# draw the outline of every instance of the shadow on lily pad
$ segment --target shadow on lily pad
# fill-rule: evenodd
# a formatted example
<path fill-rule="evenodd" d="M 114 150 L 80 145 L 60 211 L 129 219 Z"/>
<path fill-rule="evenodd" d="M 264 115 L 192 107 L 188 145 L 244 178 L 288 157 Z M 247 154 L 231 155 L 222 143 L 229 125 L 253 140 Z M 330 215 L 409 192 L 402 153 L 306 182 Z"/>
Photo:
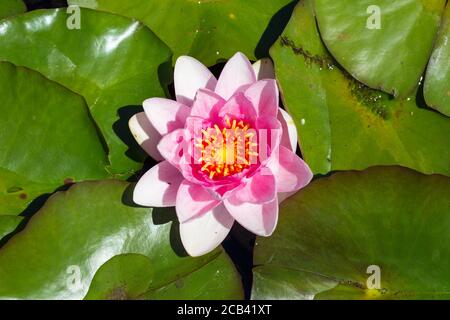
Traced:
<path fill-rule="evenodd" d="M 24 218 L 18 225 L 16 229 L 12 232 L 0 239 L 0 248 L 4 246 L 12 237 L 23 230 L 26 226 L 29 220 L 44 206 L 46 202 L 51 196 L 57 192 L 61 192 L 69 190 L 69 188 L 74 184 L 71 182 L 69 182 L 57 188 L 54 192 L 48 193 L 43 194 L 34 199 L 19 215 L 19 216 Z"/>
<path fill-rule="evenodd" d="M 188 255 L 183 246 L 181 240 L 179 230 L 179 224 L 174 206 L 170 208 L 152 208 L 152 217 L 154 225 L 163 225 L 171 223 L 170 236 L 170 243 L 172 248 L 177 255 L 181 257 L 186 257 Z M 122 203 L 127 206 L 132 207 L 143 207 L 133 202 L 133 193 L 136 183 L 130 183 L 128 187 L 125 190 L 122 196 Z"/>
<path fill-rule="evenodd" d="M 125 153 L 127 157 L 137 162 L 143 162 L 148 156 L 145 152 L 139 145 L 136 141 L 131 132 L 129 128 L 128 123 L 131 117 L 138 113 L 143 112 L 143 107 L 136 105 L 131 105 L 122 107 L 117 111 L 119 119 L 113 124 L 113 129 L 115 133 L 122 141 L 126 146 L 127 144 L 128 149 Z"/>
<path fill-rule="evenodd" d="M 181 241 L 179 225 L 178 219 L 174 208 L 153 208 L 153 222 L 157 225 L 169 223 L 171 222 L 170 239 L 170 243 L 172 248 L 176 254 L 180 257 L 184 257 L 188 256 L 188 255 Z"/>
<path fill-rule="evenodd" d="M 25 3 L 27 7 L 28 11 L 40 9 L 55 8 L 66 7 L 68 6 L 67 1 L 68 0 L 24 0 Z"/>
<path fill-rule="evenodd" d="M 276 41 L 282 33 L 286 26 L 289 21 L 293 11 L 298 1 L 295 0 L 290 3 L 279 10 L 271 19 L 267 27 L 262 36 L 255 49 L 255 55 L 258 60 L 265 57 L 269 57 L 269 51 L 272 46 Z"/>

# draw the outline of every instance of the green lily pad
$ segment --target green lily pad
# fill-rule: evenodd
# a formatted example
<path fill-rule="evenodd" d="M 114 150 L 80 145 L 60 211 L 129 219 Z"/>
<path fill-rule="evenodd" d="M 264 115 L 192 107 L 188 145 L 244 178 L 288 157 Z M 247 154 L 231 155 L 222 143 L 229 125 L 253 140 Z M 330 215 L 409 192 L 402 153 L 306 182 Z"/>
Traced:
<path fill-rule="evenodd" d="M 12 237 L 0 250 L 0 298 L 35 299 L 81 299 L 87 294 L 93 276 L 101 266 L 114 256 L 126 253 L 134 253 L 146 255 L 152 263 L 152 272 L 156 275 L 155 284 L 168 284 L 182 276 L 187 275 L 206 266 L 205 278 L 195 280 L 206 284 L 204 290 L 208 290 L 207 284 L 212 283 L 210 265 L 215 265 L 215 272 L 230 274 L 234 272 L 230 263 L 218 263 L 226 258 L 220 258 L 224 253 L 217 251 L 199 258 L 184 257 L 182 249 L 174 237 L 178 234 L 176 228 L 169 223 L 162 224 L 163 220 L 168 221 L 175 214 L 173 209 L 152 209 L 137 207 L 128 204 L 130 185 L 124 182 L 115 180 L 77 183 L 67 191 L 54 194 L 38 212 L 32 217 L 23 230 Z M 236 280 L 225 288 L 232 294 L 236 293 Z M 222 279 L 219 274 L 215 279 Z M 201 278 L 202 272 L 197 271 Z M 218 284 L 212 284 L 215 289 Z"/>
<path fill-rule="evenodd" d="M 276 72 L 285 106 L 293 117 L 298 129 L 302 154 L 314 172 L 325 174 L 334 170 L 364 169 L 376 165 L 401 165 L 425 173 L 433 173 L 450 174 L 450 122 L 448 118 L 427 108 L 418 95 L 403 99 L 394 99 L 385 93 L 371 89 L 358 82 L 339 67 L 328 53 L 320 38 L 310 1 L 301 1 L 297 6 L 289 23 L 283 34 L 271 50 L 271 55 L 274 59 Z"/>
<path fill-rule="evenodd" d="M 344 172 L 334 174 L 330 177 L 319 179 L 283 203 L 280 208 L 280 221 L 272 238 L 257 238 L 254 257 L 255 268 L 252 298 L 257 299 L 419 299 L 450 299 L 450 210 L 450 178 L 439 175 L 428 176 L 402 167 L 374 167 L 362 172 Z"/>
<path fill-rule="evenodd" d="M 50 193 L 57 189 L 60 184 L 56 183 L 46 183 L 44 182 L 40 183 L 32 182 L 25 177 L 4 169 L 0 167 L 0 215 L 6 215 L 19 214 L 35 199 L 39 196 L 46 193 Z"/>
<path fill-rule="evenodd" d="M 450 117 L 450 46 L 449 42 L 450 34 L 450 4 L 448 4 L 446 8 L 437 42 L 428 67 L 424 87 L 424 93 L 425 99 L 428 105 L 433 108 Z"/>
<path fill-rule="evenodd" d="M 26 12 L 26 6 L 22 0 L 3 0 L 1 1 L 0 2 L 0 19 L 25 12 Z"/>
<path fill-rule="evenodd" d="M 17 227 L 22 221 L 23 217 L 12 215 L 0 215 L 0 240 L 7 235 L 14 231 Z"/>
<path fill-rule="evenodd" d="M 166 283 L 159 282 L 159 275 L 154 273 L 154 263 L 144 255 L 133 254 L 117 255 L 103 265 L 97 272 L 93 279 L 88 293 L 85 299 L 93 300 L 106 299 L 124 300 L 137 299 L 243 299 L 242 285 L 237 273 L 227 254 L 221 253 L 201 268 L 186 274 L 180 274 L 170 282 Z"/>
<path fill-rule="evenodd" d="M 381 0 L 357 0 L 341 1 L 315 0 L 315 9 L 321 35 L 328 48 L 335 58 L 350 74 L 370 87 L 383 90 L 396 96 L 406 97 L 414 91 L 428 62 L 440 23 L 440 18 L 445 6 L 446 0 L 405 0 L 401 1 Z"/>
<path fill-rule="evenodd" d="M 76 5 L 114 13 L 137 19 L 141 21 L 157 34 L 174 52 L 174 59 L 181 55 L 189 55 L 198 59 L 208 66 L 214 65 L 218 62 L 231 57 L 238 51 L 245 53 L 250 59 L 256 59 L 255 54 L 259 51 L 264 51 L 264 47 L 270 46 L 269 42 L 271 35 L 265 32 L 275 14 L 280 17 L 289 15 L 292 0 L 267 0 L 247 1 L 235 0 L 219 1 L 197 0 L 193 1 L 179 0 L 171 1 L 149 0 L 130 0 L 125 2 L 120 0 L 68 0 L 69 5 Z M 276 19 L 277 29 L 281 22 Z"/>
<path fill-rule="evenodd" d="M 0 214 L 18 214 L 34 199 L 41 194 L 54 191 L 59 186 L 76 181 L 104 178 L 108 175 L 104 168 L 107 163 L 106 153 L 102 144 L 83 98 L 61 86 L 45 78 L 37 72 L 15 66 L 6 62 L 0 62 L 0 95 L 2 99 L 0 106 Z"/>
<path fill-rule="evenodd" d="M 164 69 L 164 63 L 170 62 L 171 52 L 150 30 L 137 22 L 114 15 L 80 8 L 80 29 L 76 29 L 76 12 L 67 13 L 65 8 L 34 11 L 2 21 L 0 25 L 0 41 L 2 45 L 0 59 L 38 71 L 48 78 L 61 84 L 84 97 L 90 109 L 92 116 L 98 125 L 108 145 L 110 165 L 107 170 L 115 174 L 129 174 L 141 167 L 143 157 L 134 153 L 139 147 L 135 144 L 127 125 L 128 120 L 132 114 L 139 111 L 132 105 L 141 105 L 146 98 L 165 95 L 158 78 L 158 72 Z M 126 143 L 137 148 L 129 151 Z"/>

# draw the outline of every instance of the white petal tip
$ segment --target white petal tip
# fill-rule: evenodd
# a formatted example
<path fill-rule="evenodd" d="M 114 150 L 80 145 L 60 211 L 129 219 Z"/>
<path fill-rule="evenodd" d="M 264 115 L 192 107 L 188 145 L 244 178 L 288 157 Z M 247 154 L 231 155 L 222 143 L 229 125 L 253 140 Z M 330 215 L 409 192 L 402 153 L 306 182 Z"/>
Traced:
<path fill-rule="evenodd" d="M 186 251 L 191 257 L 196 257 L 204 255 L 216 249 L 227 236 L 234 222 L 234 220 L 228 213 L 223 205 L 219 205 L 219 206 L 201 216 L 180 224 L 180 234 L 181 240 Z"/>
<path fill-rule="evenodd" d="M 154 159 L 158 161 L 162 161 L 163 159 L 161 155 L 158 151 L 156 147 L 157 143 L 161 138 L 160 134 L 159 134 L 150 122 L 144 112 L 142 112 L 132 116 L 128 123 L 129 128 L 133 136 L 139 145 Z"/>
<path fill-rule="evenodd" d="M 253 68 L 257 80 L 268 79 L 275 79 L 275 74 L 273 62 L 268 58 L 262 58 L 253 64 Z"/>
<path fill-rule="evenodd" d="M 147 139 L 148 139 L 148 136 L 140 125 L 138 119 L 137 115 L 133 115 L 129 120 L 128 125 L 131 132 L 136 141 L 140 144 Z"/>

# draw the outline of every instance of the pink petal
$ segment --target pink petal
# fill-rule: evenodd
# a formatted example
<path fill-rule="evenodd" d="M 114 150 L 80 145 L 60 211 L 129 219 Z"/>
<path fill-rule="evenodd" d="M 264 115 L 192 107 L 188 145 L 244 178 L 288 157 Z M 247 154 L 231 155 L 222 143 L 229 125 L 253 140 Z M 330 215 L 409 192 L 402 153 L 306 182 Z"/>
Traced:
<path fill-rule="evenodd" d="M 242 53 L 238 52 L 227 62 L 218 80 L 215 90 L 215 92 L 221 96 L 227 101 L 237 90 L 243 86 L 254 83 L 256 79 L 252 66 L 246 56 Z"/>
<path fill-rule="evenodd" d="M 183 127 L 187 116 L 190 114 L 190 108 L 176 101 L 162 98 L 152 98 L 144 101 L 143 105 L 145 113 L 152 124 L 157 131 L 162 135 L 164 135 L 175 130 Z"/>
<path fill-rule="evenodd" d="M 275 75 L 273 62 L 268 58 L 263 58 L 255 62 L 252 66 L 257 80 L 268 79 L 275 79 Z"/>
<path fill-rule="evenodd" d="M 253 84 L 245 90 L 244 94 L 252 103 L 256 110 L 258 116 L 263 116 L 261 115 L 276 117 L 278 112 L 278 108 L 279 98 L 278 88 L 275 80 L 262 80 Z"/>
<path fill-rule="evenodd" d="M 257 118 L 256 124 L 256 128 L 258 132 L 258 144 L 259 158 L 262 163 L 266 163 L 269 158 L 271 154 L 277 150 L 280 144 L 282 133 L 281 123 L 274 117 L 270 117 L 262 116 Z"/>
<path fill-rule="evenodd" d="M 275 229 L 278 219 L 278 202 L 276 196 L 273 201 L 263 204 L 253 204 L 240 201 L 233 197 L 232 197 L 224 201 L 225 206 L 232 217 L 248 230 L 257 235 L 262 236 L 268 236 L 272 234 Z"/>
<path fill-rule="evenodd" d="M 242 202 L 247 202 L 259 204 L 265 203 L 273 201 L 276 196 L 277 191 L 275 178 L 269 169 L 264 171 L 260 171 L 253 175 L 243 188 L 236 192 L 235 197 Z"/>
<path fill-rule="evenodd" d="M 226 102 L 221 97 L 212 91 L 205 89 L 200 89 L 197 93 L 195 100 L 194 100 L 190 116 L 197 116 L 203 118 L 209 118 L 211 115 L 211 111 L 222 106 Z"/>
<path fill-rule="evenodd" d="M 307 164 L 299 157 L 289 149 L 283 146 L 280 146 L 279 151 L 279 156 L 271 158 L 268 164 L 269 167 L 275 177 L 277 188 L 277 192 L 295 192 L 307 185 L 313 179 L 313 174 Z"/>
<path fill-rule="evenodd" d="M 131 117 L 128 124 L 131 132 L 138 143 L 151 157 L 157 161 L 160 161 L 164 159 L 161 155 L 157 148 L 158 143 L 161 139 L 161 136 L 157 130 L 153 126 L 148 119 L 144 112 L 141 112 Z"/>
<path fill-rule="evenodd" d="M 284 110 L 280 108 L 279 110 L 278 117 L 277 117 L 280 122 L 282 126 L 283 133 L 281 139 L 281 145 L 282 145 L 290 149 L 295 153 L 297 148 L 298 139 L 296 126 L 291 116 Z"/>
<path fill-rule="evenodd" d="M 199 61 L 189 56 L 180 56 L 176 61 L 174 73 L 174 82 L 177 101 L 187 106 L 191 106 L 196 94 L 199 89 L 204 88 L 214 90 L 216 86 L 217 81 L 213 74 Z"/>
<path fill-rule="evenodd" d="M 164 159 L 168 160 L 174 166 L 178 167 L 184 158 L 185 154 L 188 149 L 189 144 L 187 143 L 187 139 L 185 139 L 186 131 L 183 129 L 178 129 L 173 131 L 162 137 L 162 138 L 157 146 L 158 150 Z"/>
<path fill-rule="evenodd" d="M 242 92 L 238 92 L 229 99 L 219 111 L 219 118 L 225 118 L 228 114 L 231 118 L 240 119 L 252 119 L 256 118 L 256 111 L 251 103 L 245 96 Z"/>
<path fill-rule="evenodd" d="M 199 185 L 188 181 L 184 180 L 179 187 L 176 199 L 176 210 L 179 221 L 183 223 L 194 217 L 201 215 L 214 208 L 221 203 L 215 199 L 206 189 Z"/>
<path fill-rule="evenodd" d="M 183 179 L 181 173 L 167 161 L 163 161 L 153 167 L 142 176 L 136 185 L 133 195 L 134 202 L 142 206 L 157 207 L 170 207 L 175 206 L 178 189 Z"/>
<path fill-rule="evenodd" d="M 220 205 L 200 216 L 180 224 L 180 234 L 181 240 L 185 249 L 190 256 L 197 257 L 208 253 L 212 251 L 221 244 L 228 234 L 234 222 L 234 220 L 226 210 L 223 204 Z"/>

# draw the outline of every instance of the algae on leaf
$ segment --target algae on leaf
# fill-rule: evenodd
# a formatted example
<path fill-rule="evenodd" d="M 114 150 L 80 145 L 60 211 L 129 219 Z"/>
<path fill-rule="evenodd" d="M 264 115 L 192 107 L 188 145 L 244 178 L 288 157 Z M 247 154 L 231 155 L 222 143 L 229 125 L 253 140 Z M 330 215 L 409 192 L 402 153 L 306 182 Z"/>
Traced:
<path fill-rule="evenodd" d="M 271 49 L 271 55 L 275 64 L 276 73 L 285 106 L 293 117 L 298 129 L 300 147 L 304 158 L 315 173 L 325 174 L 337 170 L 359 170 L 376 165 L 399 165 L 411 168 L 424 173 L 437 173 L 450 175 L 450 123 L 447 117 L 428 109 L 421 103 L 420 94 L 411 96 L 405 99 L 394 99 L 385 93 L 367 87 L 356 80 L 336 64 L 322 42 L 315 20 L 311 1 L 301 1 L 297 6 L 289 23 L 279 40 Z"/>

